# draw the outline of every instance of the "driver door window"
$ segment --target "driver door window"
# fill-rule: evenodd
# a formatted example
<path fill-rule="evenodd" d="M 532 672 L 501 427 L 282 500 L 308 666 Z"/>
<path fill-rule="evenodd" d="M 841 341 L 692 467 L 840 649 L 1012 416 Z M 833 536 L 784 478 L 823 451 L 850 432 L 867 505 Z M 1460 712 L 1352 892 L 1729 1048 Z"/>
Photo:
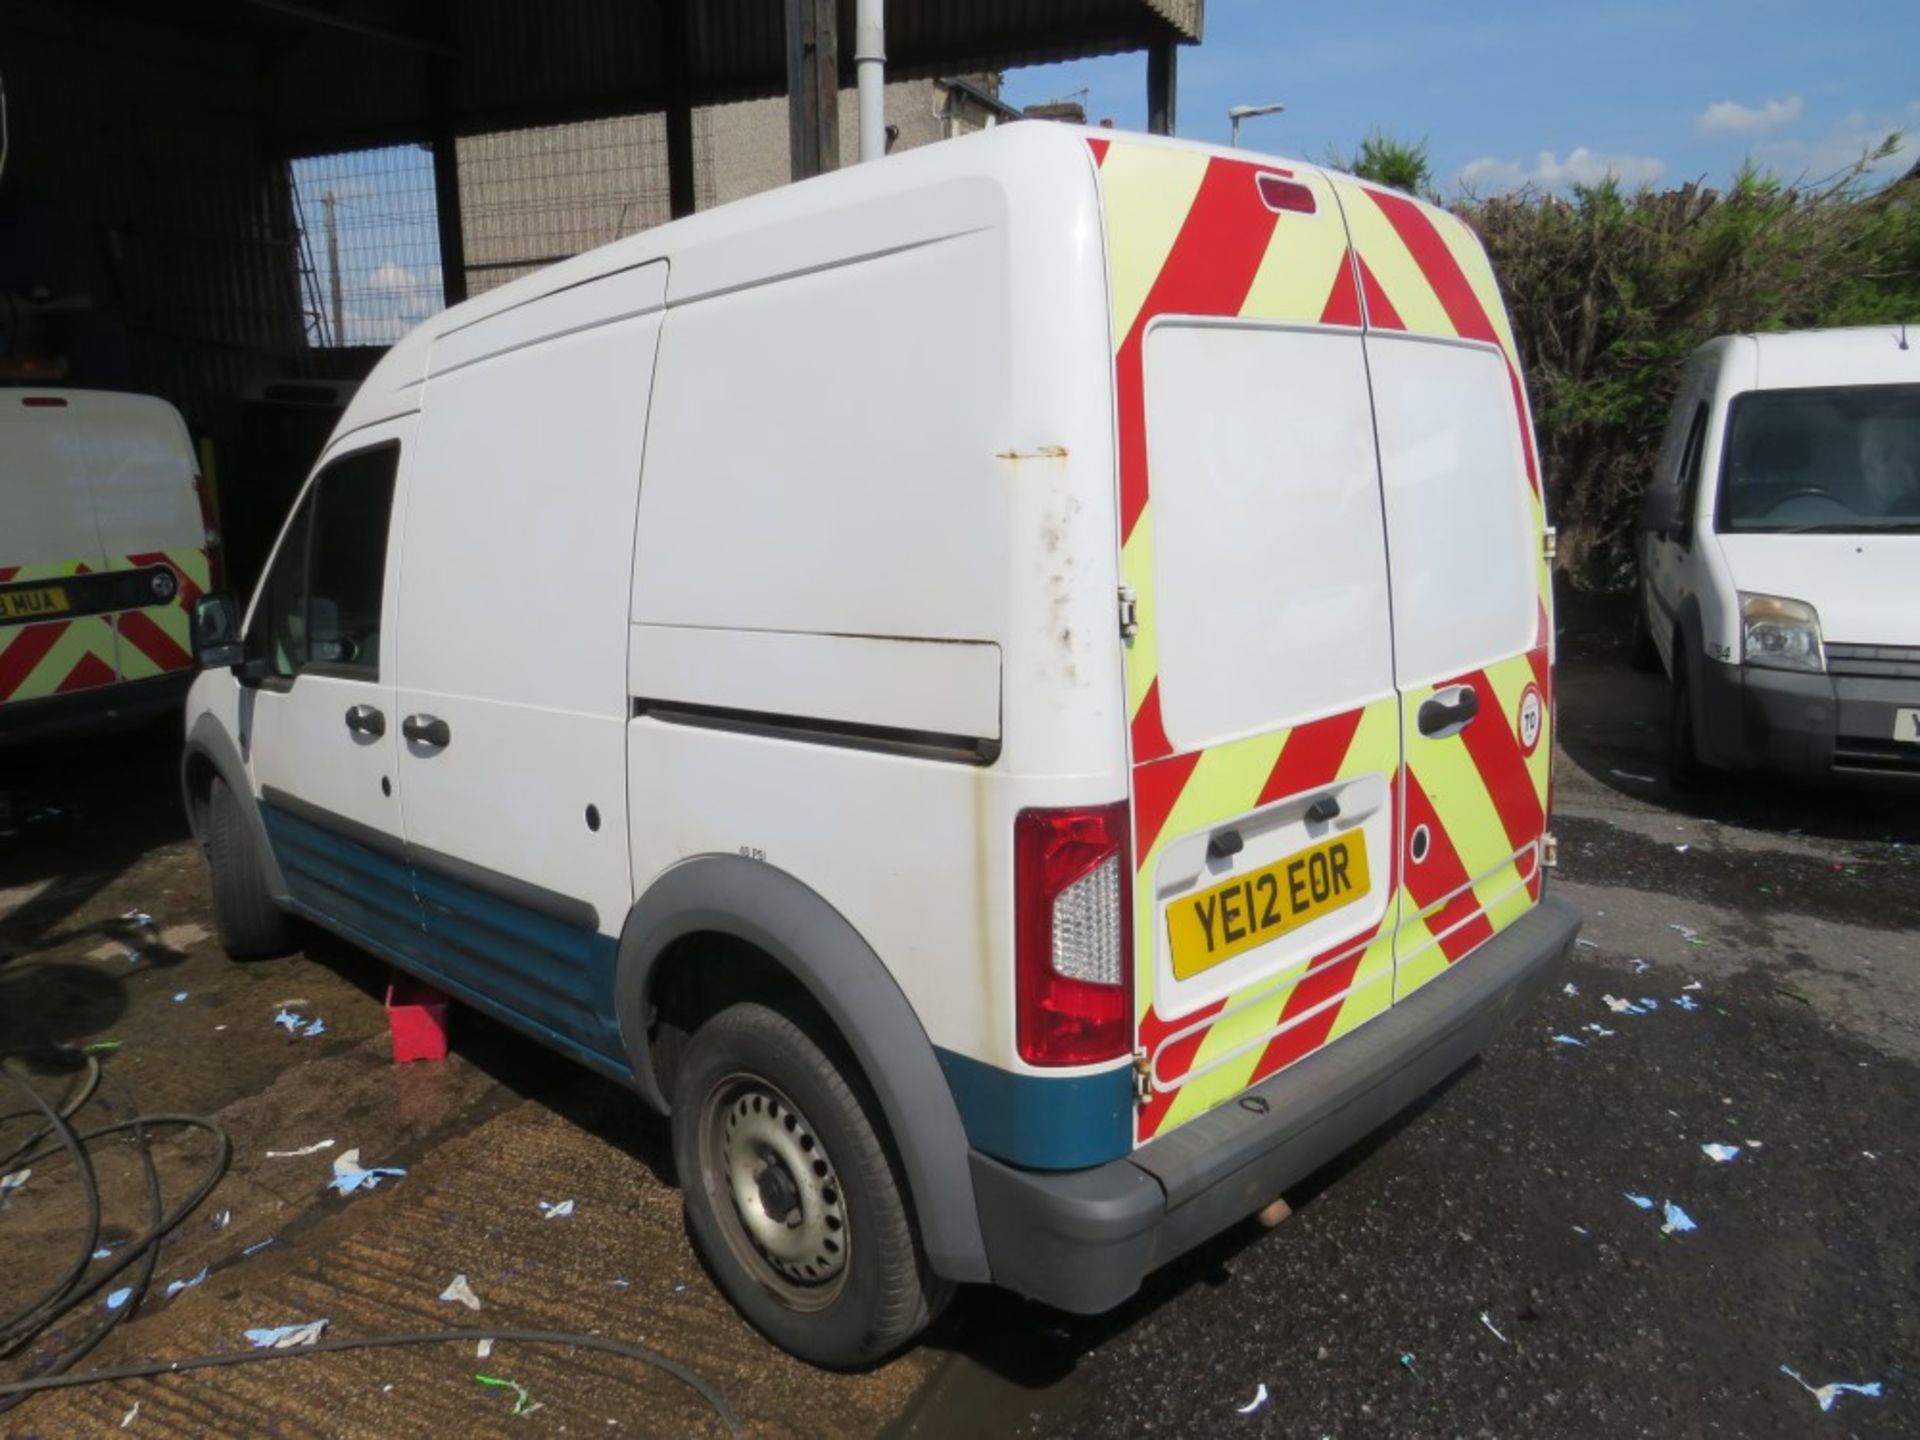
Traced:
<path fill-rule="evenodd" d="M 1702 402 L 1696 407 L 1681 458 L 1678 477 L 1679 496 L 1677 538 L 1682 545 L 1690 544 L 1698 503 L 1709 411 L 1708 403 Z"/>
<path fill-rule="evenodd" d="M 258 650 L 273 677 L 289 683 L 296 675 L 309 672 L 376 682 L 380 677 L 381 617 L 388 535 L 399 450 L 395 443 L 362 450 L 334 461 L 316 478 L 290 523 L 267 581 L 255 627 Z"/>

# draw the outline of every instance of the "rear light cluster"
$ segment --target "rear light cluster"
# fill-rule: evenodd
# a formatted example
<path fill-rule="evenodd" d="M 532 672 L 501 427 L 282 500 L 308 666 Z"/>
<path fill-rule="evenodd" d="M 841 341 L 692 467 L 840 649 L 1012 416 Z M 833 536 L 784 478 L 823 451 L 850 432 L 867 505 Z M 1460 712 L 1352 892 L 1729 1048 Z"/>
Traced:
<path fill-rule="evenodd" d="M 1015 823 L 1016 971 L 1017 1044 L 1021 1060 L 1036 1066 L 1080 1065 L 1114 1059 L 1131 1053 L 1132 933 L 1127 802 L 1102 807 L 1021 811 Z"/>

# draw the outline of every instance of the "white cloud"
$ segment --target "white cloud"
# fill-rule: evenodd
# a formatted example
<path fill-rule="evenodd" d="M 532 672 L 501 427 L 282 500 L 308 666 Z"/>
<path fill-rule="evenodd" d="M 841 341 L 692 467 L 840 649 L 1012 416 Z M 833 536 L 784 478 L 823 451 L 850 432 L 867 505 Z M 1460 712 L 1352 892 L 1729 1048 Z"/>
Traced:
<path fill-rule="evenodd" d="M 1785 138 L 1760 144 L 1754 152 L 1756 159 L 1784 178 L 1818 182 L 1842 174 L 1878 148 L 1890 135 L 1899 132 L 1900 140 L 1892 154 L 1867 168 L 1869 177 L 1888 180 L 1920 162 L 1920 99 L 1913 100 L 1897 111 L 1874 113 L 1855 111 L 1846 116 L 1823 137 L 1813 139 Z"/>
<path fill-rule="evenodd" d="M 1725 99 L 1711 104 L 1695 118 L 1695 131 L 1704 136 L 1755 136 L 1768 133 L 1799 121 L 1804 109 L 1802 97 L 1796 94 L 1782 99 L 1769 99 L 1756 107 Z"/>
<path fill-rule="evenodd" d="M 1501 193 L 1530 187 L 1545 190 L 1559 190 L 1577 186 L 1594 185 L 1611 178 L 1628 187 L 1651 184 L 1666 174 L 1666 163 L 1655 156 L 1607 155 L 1582 145 L 1570 152 L 1563 162 L 1554 152 L 1541 151 L 1530 169 L 1515 161 L 1484 157 L 1470 162 L 1459 171 L 1459 184 L 1465 189 L 1482 194 Z"/>
<path fill-rule="evenodd" d="M 394 291 L 413 290 L 423 282 L 411 271 L 391 260 L 380 264 L 371 275 L 369 283 L 375 289 Z"/>

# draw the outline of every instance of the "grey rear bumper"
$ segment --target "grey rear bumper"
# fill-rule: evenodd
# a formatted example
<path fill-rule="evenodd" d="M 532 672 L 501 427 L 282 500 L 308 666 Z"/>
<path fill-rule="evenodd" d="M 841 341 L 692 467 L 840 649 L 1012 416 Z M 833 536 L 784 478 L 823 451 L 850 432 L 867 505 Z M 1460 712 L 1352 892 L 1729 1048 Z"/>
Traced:
<path fill-rule="evenodd" d="M 1480 1052 L 1555 977 L 1580 927 L 1579 911 L 1549 898 L 1445 974 L 1337 1042 L 1126 1157 L 1092 1169 L 1065 1173 L 1020 1170 L 973 1151 L 973 1184 L 994 1283 L 1069 1311 L 1099 1314 L 1134 1294 L 1146 1274 L 1249 1215 L 1376 1129 Z"/>

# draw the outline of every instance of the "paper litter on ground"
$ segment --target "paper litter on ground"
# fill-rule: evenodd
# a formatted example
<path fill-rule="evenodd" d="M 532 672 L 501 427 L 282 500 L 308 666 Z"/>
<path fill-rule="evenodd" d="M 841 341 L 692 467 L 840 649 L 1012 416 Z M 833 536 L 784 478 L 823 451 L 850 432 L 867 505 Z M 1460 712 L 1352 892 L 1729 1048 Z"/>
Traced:
<path fill-rule="evenodd" d="M 105 1299 L 105 1308 L 110 1311 L 117 1311 L 125 1305 L 132 1294 L 132 1286 L 120 1288 L 110 1293 Z"/>
<path fill-rule="evenodd" d="M 476 1348 L 476 1358 L 482 1360 L 489 1358 L 492 1352 L 494 1342 L 492 1338 L 484 1338 L 478 1341 Z"/>
<path fill-rule="evenodd" d="M 1645 1009 L 1632 1001 L 1607 994 L 1602 997 L 1603 1001 L 1614 1014 L 1642 1014 L 1647 1013 Z"/>
<path fill-rule="evenodd" d="M 1722 1143 L 1706 1143 L 1701 1146 L 1702 1152 L 1710 1159 L 1719 1163 L 1727 1163 L 1737 1158 L 1743 1153 L 1740 1147 Z"/>
<path fill-rule="evenodd" d="M 1570 996 L 1579 996 L 1579 986 L 1574 982 L 1570 981 L 1563 986 L 1563 994 Z"/>
<path fill-rule="evenodd" d="M 4 1208 L 12 1192 L 18 1190 L 25 1184 L 32 1174 L 32 1168 L 28 1167 L 0 1175 L 0 1208 Z"/>
<path fill-rule="evenodd" d="M 1650 1198 L 1625 1191 L 1625 1197 L 1638 1208 L 1644 1211 L 1653 1209 L 1654 1203 Z"/>
<path fill-rule="evenodd" d="M 1269 1391 L 1262 1381 L 1258 1385 L 1254 1396 L 1248 1403 L 1242 1406 L 1236 1407 L 1236 1412 L 1242 1415 L 1252 1414 L 1266 1406 L 1269 1402 Z"/>
<path fill-rule="evenodd" d="M 132 1408 L 126 1412 L 118 1428 L 124 1430 L 129 1428 L 137 1416 L 141 1407 L 141 1402 L 136 1401 Z"/>
<path fill-rule="evenodd" d="M 1482 1324 L 1498 1339 L 1503 1343 L 1510 1343 L 1507 1338 L 1492 1322 L 1489 1312 L 1482 1311 L 1479 1318 Z"/>
<path fill-rule="evenodd" d="M 537 1206 L 541 1211 L 545 1220 L 568 1217 L 574 1213 L 575 1202 L 572 1198 L 561 1202 L 538 1201 Z"/>
<path fill-rule="evenodd" d="M 343 1153 L 333 1161 L 334 1176 L 326 1188 L 336 1189 L 341 1195 L 348 1195 L 361 1188 L 373 1189 L 385 1178 L 403 1178 L 407 1172 L 404 1168 L 396 1167 L 362 1168 L 359 1163 L 359 1149 L 355 1147 Z"/>
<path fill-rule="evenodd" d="M 210 1271 L 209 1267 L 203 1267 L 197 1274 L 188 1279 L 174 1280 L 166 1286 L 163 1299 L 171 1299 L 183 1291 L 199 1285 L 208 1278 Z"/>
<path fill-rule="evenodd" d="M 1675 998 L 1673 1002 L 1677 1008 L 1690 1012 L 1695 1011 L 1699 1008 L 1698 1003 L 1691 996 L 1683 994 Z"/>
<path fill-rule="evenodd" d="M 1783 1363 L 1780 1368 L 1782 1373 L 1794 1379 L 1815 1398 L 1823 1412 L 1830 1412 L 1842 1392 L 1854 1393 L 1873 1399 L 1881 1399 L 1882 1387 L 1879 1381 L 1860 1384 L 1849 1382 L 1833 1382 L 1817 1387 L 1808 1384 L 1803 1377 L 1790 1367 Z"/>
<path fill-rule="evenodd" d="M 1681 987 L 1684 992 L 1698 992 L 1703 989 L 1702 982 L 1695 980 Z"/>
<path fill-rule="evenodd" d="M 1567 1046 L 1586 1048 L 1586 1042 L 1575 1037 L 1561 1033 L 1556 1033 L 1550 1037 L 1556 1043 Z"/>
<path fill-rule="evenodd" d="M 326 1317 L 308 1322 L 289 1324 L 276 1327 L 247 1329 L 244 1333 L 251 1346 L 257 1349 L 284 1349 L 317 1343 L 330 1322 Z"/>
<path fill-rule="evenodd" d="M 438 1298 L 443 1301 L 463 1304 L 471 1310 L 478 1311 L 481 1307 L 481 1303 L 470 1287 L 467 1276 L 463 1273 L 458 1273 Z"/>
<path fill-rule="evenodd" d="M 180 1003 L 186 1001 L 189 997 L 189 992 L 188 991 L 176 992 L 171 998 L 174 1003 Z"/>
<path fill-rule="evenodd" d="M 1635 958 L 1633 961 L 1633 973 L 1638 974 L 1644 973 L 1652 968 L 1652 963 L 1644 958 Z"/>
<path fill-rule="evenodd" d="M 1599 949 L 1598 943 L 1588 939 L 1583 938 L 1579 938 L 1575 940 L 1576 947 L 1582 948 Z"/>
<path fill-rule="evenodd" d="M 474 1377 L 477 1382 L 492 1387 L 512 1389 L 516 1397 L 514 1406 L 511 1413 L 516 1416 L 530 1413 L 542 1407 L 539 1403 L 531 1403 L 530 1393 L 522 1386 L 517 1383 L 505 1378 L 476 1373 Z"/>
<path fill-rule="evenodd" d="M 336 1143 L 334 1139 L 328 1138 L 298 1149 L 280 1151 L 270 1150 L 264 1153 L 269 1158 L 298 1158 L 308 1156 L 329 1149 Z"/>
<path fill-rule="evenodd" d="M 245 1248 L 240 1252 L 242 1256 L 249 1256 L 268 1247 L 275 1242 L 276 1237 L 271 1236 Z"/>
<path fill-rule="evenodd" d="M 1670 1201 L 1666 1201 L 1663 1208 L 1665 1222 L 1662 1227 L 1662 1234 L 1683 1233 L 1697 1229 L 1697 1225 L 1683 1209 Z"/>
<path fill-rule="evenodd" d="M 1584 1028 L 1597 1036 L 1605 1038 L 1616 1036 L 1617 1032 L 1596 1023 L 1589 1022 Z"/>

